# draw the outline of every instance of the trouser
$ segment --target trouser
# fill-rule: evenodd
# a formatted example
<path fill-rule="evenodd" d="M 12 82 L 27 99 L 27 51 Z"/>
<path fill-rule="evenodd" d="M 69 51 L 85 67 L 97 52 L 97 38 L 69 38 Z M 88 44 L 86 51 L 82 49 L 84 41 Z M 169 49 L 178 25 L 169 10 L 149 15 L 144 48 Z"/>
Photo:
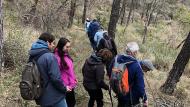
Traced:
<path fill-rule="evenodd" d="M 88 89 L 86 89 L 90 97 L 88 104 L 88 107 L 94 107 L 94 103 L 96 100 L 97 106 L 98 107 L 103 107 L 103 94 L 101 89 L 92 90 Z"/>
<path fill-rule="evenodd" d="M 41 106 L 44 107 L 68 107 L 66 102 L 65 98 L 63 99 L 54 105 L 52 106 Z"/>
<path fill-rule="evenodd" d="M 74 107 L 76 103 L 75 94 L 74 90 L 70 91 L 72 92 L 67 92 L 66 95 L 66 100 L 68 107 Z"/>
<path fill-rule="evenodd" d="M 140 103 L 136 103 L 132 105 L 130 102 L 126 102 L 118 100 L 118 107 L 142 107 L 138 104 Z"/>

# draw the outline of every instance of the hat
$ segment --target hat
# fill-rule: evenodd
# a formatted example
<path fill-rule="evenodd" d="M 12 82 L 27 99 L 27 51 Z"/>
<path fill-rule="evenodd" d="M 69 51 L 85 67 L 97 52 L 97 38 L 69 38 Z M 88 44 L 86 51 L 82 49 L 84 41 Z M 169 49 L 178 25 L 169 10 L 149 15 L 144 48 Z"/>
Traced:
<path fill-rule="evenodd" d="M 87 18 L 85 19 L 88 21 L 91 19 Z"/>
<path fill-rule="evenodd" d="M 140 64 L 146 67 L 151 70 L 154 70 L 155 68 L 152 63 L 149 59 L 143 59 L 145 60 L 141 60 L 140 63 Z"/>
<path fill-rule="evenodd" d="M 129 42 L 126 47 L 126 51 L 129 51 L 134 52 L 139 50 L 139 47 L 137 43 L 135 42 Z"/>

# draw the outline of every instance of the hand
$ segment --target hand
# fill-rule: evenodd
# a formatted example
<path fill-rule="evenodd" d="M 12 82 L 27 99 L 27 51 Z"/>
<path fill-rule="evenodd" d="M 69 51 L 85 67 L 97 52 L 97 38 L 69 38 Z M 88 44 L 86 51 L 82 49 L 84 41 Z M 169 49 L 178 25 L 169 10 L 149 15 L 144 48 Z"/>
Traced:
<path fill-rule="evenodd" d="M 72 88 L 70 86 L 66 86 L 66 88 L 67 92 L 73 91 L 72 90 Z"/>
<path fill-rule="evenodd" d="M 148 107 L 148 100 L 146 100 L 145 102 L 144 100 L 143 107 Z"/>

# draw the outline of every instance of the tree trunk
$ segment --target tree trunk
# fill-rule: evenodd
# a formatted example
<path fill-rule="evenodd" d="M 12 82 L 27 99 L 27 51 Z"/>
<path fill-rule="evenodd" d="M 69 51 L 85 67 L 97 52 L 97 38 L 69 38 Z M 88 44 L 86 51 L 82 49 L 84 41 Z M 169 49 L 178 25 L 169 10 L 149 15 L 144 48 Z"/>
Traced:
<path fill-rule="evenodd" d="M 76 8 L 76 0 L 71 0 L 71 5 L 69 15 L 69 21 L 68 28 L 71 28 L 73 23 L 74 16 Z"/>
<path fill-rule="evenodd" d="M 115 37 L 116 26 L 120 15 L 120 6 L 121 0 L 113 0 L 112 8 L 111 12 L 110 19 L 108 27 L 108 33 L 110 36 L 111 37 L 114 39 Z"/>
<path fill-rule="evenodd" d="M 126 9 L 127 0 L 123 0 L 123 2 L 121 10 L 121 14 L 120 18 L 121 16 L 121 20 L 120 24 L 122 25 L 124 22 L 125 17 Z"/>
<path fill-rule="evenodd" d="M 35 15 L 36 11 L 37 3 L 38 5 L 38 0 L 34 0 L 34 4 L 32 6 L 30 12 L 29 10 L 29 14 L 34 15 Z"/>
<path fill-rule="evenodd" d="M 182 74 L 184 71 L 186 65 L 189 61 L 190 55 L 189 49 L 190 51 L 190 31 L 189 33 L 181 50 L 175 61 L 171 70 L 169 73 L 168 77 L 166 81 L 161 87 L 162 88 L 160 88 L 162 92 L 170 95 L 173 93 L 175 88 L 176 88 L 177 82 L 179 82 L 179 80 L 182 75 Z"/>
<path fill-rule="evenodd" d="M 129 13 L 127 20 L 127 22 L 126 26 L 130 25 L 129 24 L 129 20 L 130 22 L 132 11 L 133 13 L 134 5 L 133 7 L 134 3 L 133 4 L 134 0 L 131 0 L 131 3 Z"/>
<path fill-rule="evenodd" d="M 146 41 L 147 34 L 149 25 L 151 24 L 153 13 L 155 11 L 157 3 L 157 0 L 153 0 L 150 4 L 147 4 L 146 18 L 144 32 L 143 39 L 142 43 L 144 44 Z"/>
<path fill-rule="evenodd" d="M 83 13 L 82 22 L 84 25 L 86 17 L 86 12 L 87 8 L 88 0 L 84 0 L 84 8 Z"/>
<path fill-rule="evenodd" d="M 144 32 L 142 44 L 144 44 L 146 41 L 147 34 L 148 28 L 148 27 L 149 26 L 145 25 L 144 30 Z"/>
<path fill-rule="evenodd" d="M 4 1 L 0 0 L 0 71 L 2 71 L 4 66 L 4 59 L 3 55 L 4 57 L 3 52 L 3 40 L 4 42 L 3 33 L 3 11 L 2 2 Z"/>

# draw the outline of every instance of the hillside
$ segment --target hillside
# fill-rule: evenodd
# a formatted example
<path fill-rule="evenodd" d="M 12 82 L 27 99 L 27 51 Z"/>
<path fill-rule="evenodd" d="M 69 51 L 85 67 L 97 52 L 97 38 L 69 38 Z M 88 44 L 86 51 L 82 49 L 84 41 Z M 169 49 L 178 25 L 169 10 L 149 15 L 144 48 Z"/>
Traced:
<path fill-rule="evenodd" d="M 85 59 L 89 57 L 92 51 L 88 38 L 84 30 L 84 26 L 81 22 L 83 5 L 81 0 L 77 2 L 77 7 L 72 27 L 70 28 L 65 27 L 68 22 L 67 12 L 69 7 L 69 2 L 66 3 L 62 9 L 57 10 L 61 3 L 63 4 L 65 0 L 54 0 L 56 1 L 47 0 L 47 2 L 40 1 L 36 7 L 37 11 L 31 22 L 25 22 L 24 18 L 27 14 L 34 2 L 31 0 L 27 1 L 17 0 L 5 0 L 3 5 L 4 13 L 4 34 L 5 40 L 4 44 L 5 56 L 5 68 L 3 72 L 0 72 L 0 107 L 34 107 L 36 106 L 34 102 L 25 101 L 21 98 L 18 85 L 19 85 L 21 72 L 28 57 L 28 50 L 30 49 L 32 42 L 34 42 L 42 32 L 49 30 L 56 36 L 57 40 L 61 37 L 67 37 L 71 42 L 72 46 L 71 57 L 73 58 L 75 66 L 75 70 L 79 84 L 76 89 L 77 107 L 85 107 L 88 100 L 88 94 L 84 89 L 82 83 L 82 76 L 81 69 Z M 189 31 L 190 23 L 190 15 L 189 0 L 180 0 L 184 2 L 177 1 L 173 4 L 165 4 L 165 9 L 164 7 L 159 11 L 167 10 L 167 13 L 158 15 L 157 21 L 151 23 L 148 27 L 146 42 L 142 45 L 142 40 L 143 38 L 145 21 L 141 19 L 140 9 L 136 9 L 133 14 L 133 19 L 126 28 L 125 24 L 121 25 L 118 21 L 115 39 L 119 54 L 123 52 L 128 41 L 137 41 L 140 47 L 140 52 L 138 55 L 138 59 L 150 59 L 154 64 L 157 70 L 145 73 L 144 75 L 146 86 L 146 92 L 148 93 L 149 107 L 190 107 L 190 64 L 187 65 L 185 71 L 178 84 L 173 96 L 169 96 L 164 94 L 159 91 L 160 87 L 165 81 L 181 48 L 176 48 L 186 37 Z M 87 15 L 90 19 L 99 18 L 102 25 L 106 30 L 109 22 L 109 18 L 111 10 L 111 0 L 92 0 L 88 8 Z M 104 91 L 104 97 L 105 107 L 110 107 L 111 105 L 109 95 L 107 91 Z M 126 19 L 129 12 L 129 6 L 126 7 Z M 113 96 L 114 102 L 114 107 L 118 104 Z M 169 18 L 169 13 L 173 14 L 173 19 Z M 108 78 L 106 77 L 106 82 L 108 82 Z M 47 16 L 51 16 L 49 20 Z"/>

